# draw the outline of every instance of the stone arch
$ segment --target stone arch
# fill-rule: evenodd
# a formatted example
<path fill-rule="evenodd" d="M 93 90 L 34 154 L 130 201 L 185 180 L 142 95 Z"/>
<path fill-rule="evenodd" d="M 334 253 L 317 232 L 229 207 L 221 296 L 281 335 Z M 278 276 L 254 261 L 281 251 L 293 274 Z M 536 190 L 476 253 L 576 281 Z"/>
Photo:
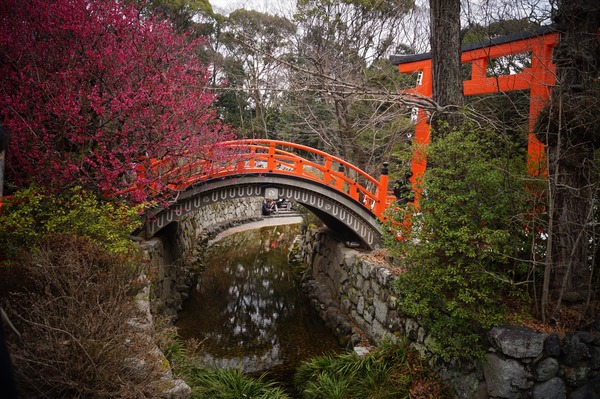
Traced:
<path fill-rule="evenodd" d="M 220 179 L 215 179 L 204 182 L 181 193 L 176 202 L 167 208 L 162 207 L 151 210 L 145 217 L 145 232 L 148 237 L 152 237 L 168 225 L 179 220 L 184 215 L 215 203 L 234 199 L 264 196 L 267 189 L 277 189 L 278 193 L 304 206 L 312 212 L 331 229 L 343 233 L 350 234 L 358 240 L 364 248 L 375 249 L 383 247 L 381 225 L 376 216 L 357 201 L 332 188 L 312 180 L 289 176 L 265 175 L 238 175 Z"/>

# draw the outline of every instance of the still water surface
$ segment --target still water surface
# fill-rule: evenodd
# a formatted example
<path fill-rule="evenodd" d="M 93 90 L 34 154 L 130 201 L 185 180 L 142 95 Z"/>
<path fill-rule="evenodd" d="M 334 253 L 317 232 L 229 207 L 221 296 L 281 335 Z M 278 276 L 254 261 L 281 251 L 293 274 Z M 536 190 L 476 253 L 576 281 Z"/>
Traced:
<path fill-rule="evenodd" d="M 176 326 L 182 339 L 193 338 L 201 342 L 201 351 L 206 365 L 228 368 L 241 367 L 246 373 L 261 373 L 268 370 L 273 379 L 287 383 L 300 362 L 316 356 L 342 351 L 336 338 L 324 325 L 303 294 L 300 284 L 287 261 L 287 254 L 295 236 L 299 231 L 299 224 L 267 227 L 240 232 L 228 236 L 213 244 L 205 256 L 205 267 L 200 276 L 199 282 L 184 305 Z"/>

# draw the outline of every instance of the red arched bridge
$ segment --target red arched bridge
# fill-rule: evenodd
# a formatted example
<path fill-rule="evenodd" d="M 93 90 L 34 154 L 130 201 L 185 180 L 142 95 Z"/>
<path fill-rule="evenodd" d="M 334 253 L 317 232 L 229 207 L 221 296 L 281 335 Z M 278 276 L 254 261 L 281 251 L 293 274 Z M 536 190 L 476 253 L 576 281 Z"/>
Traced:
<path fill-rule="evenodd" d="M 178 220 L 183 216 L 204 206 L 227 200 L 276 194 L 303 205 L 317 216 L 330 228 L 350 234 L 367 248 L 374 249 L 382 247 L 381 222 L 385 208 L 397 198 L 388 191 L 387 163 L 383 166 L 379 180 L 348 162 L 319 150 L 290 142 L 267 140 L 237 140 L 221 143 L 217 146 L 218 156 L 212 157 L 221 161 L 203 159 L 174 167 L 172 160 L 157 161 L 152 164 L 152 173 L 162 176 L 160 180 L 169 182 L 169 187 L 179 193 L 174 203 L 167 207 L 160 207 L 152 210 L 147 214 L 145 226 L 150 237 L 169 224 Z"/>
<path fill-rule="evenodd" d="M 152 235 L 169 223 L 201 206 L 229 198 L 264 195 L 266 189 L 276 189 L 278 194 L 303 204 L 333 229 L 351 229 L 368 248 L 381 247 L 380 221 L 386 208 L 396 198 L 388 193 L 387 165 L 378 180 L 346 161 L 309 147 L 281 141 L 253 140 L 241 140 L 223 143 L 223 148 L 230 152 L 229 156 L 213 158 L 230 160 L 222 164 L 213 161 L 203 160 L 175 167 L 169 161 L 155 162 L 152 171 L 172 180 L 170 187 L 181 193 L 175 205 L 153 211 L 148 230 Z M 546 104 L 555 81 L 552 52 L 559 39 L 559 34 L 551 27 L 544 27 L 532 32 L 525 32 L 463 47 L 462 62 L 471 65 L 471 76 L 464 84 L 464 95 L 473 95 L 518 90 L 530 90 L 530 130 L 532 131 L 537 117 Z M 406 95 L 424 98 L 430 97 L 432 90 L 432 65 L 429 53 L 391 58 L 401 73 L 420 73 L 422 78 L 414 89 L 405 91 Z M 415 202 L 417 207 L 420 195 L 419 187 L 416 183 L 424 174 L 426 167 L 426 154 L 423 150 L 429 144 L 430 134 L 426 111 L 419 109 L 415 132 L 415 149 L 411 166 L 413 174 L 411 180 L 416 192 Z M 521 53 L 530 55 L 530 66 L 517 73 L 499 76 L 489 74 L 488 65 L 493 59 Z M 529 145 L 530 167 L 533 173 L 543 169 L 543 146 L 530 134 Z"/>

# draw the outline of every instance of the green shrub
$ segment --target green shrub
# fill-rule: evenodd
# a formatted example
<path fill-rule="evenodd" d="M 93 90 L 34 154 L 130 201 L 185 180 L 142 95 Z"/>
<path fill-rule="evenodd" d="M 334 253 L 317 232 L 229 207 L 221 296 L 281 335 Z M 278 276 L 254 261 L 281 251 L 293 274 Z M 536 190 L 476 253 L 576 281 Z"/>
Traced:
<path fill-rule="evenodd" d="M 221 369 L 201 366 L 196 354 L 200 344 L 194 340 L 182 340 L 173 327 L 161 328 L 158 334 L 158 345 L 170 363 L 174 375 L 184 380 L 192 390 L 191 399 L 223 399 L 238 398 L 271 399 L 289 399 L 288 395 L 279 387 L 274 382 L 266 381 L 266 374 L 256 378 L 247 376 L 240 369 Z"/>
<path fill-rule="evenodd" d="M 526 233 L 527 197 L 524 160 L 511 154 L 509 145 L 488 132 L 466 128 L 448 134 L 432 143 L 429 150 L 427 174 L 421 183 L 424 194 L 420 202 L 421 212 L 417 213 L 412 205 L 398 208 L 389 215 L 392 221 L 410 220 L 409 232 L 399 240 L 395 236 L 397 224 L 388 224 L 387 246 L 408 270 L 396 280 L 402 311 L 418 319 L 435 338 L 437 353 L 446 358 L 472 358 L 482 355 L 482 339 L 484 330 L 507 320 L 507 304 L 523 294 L 517 287 L 517 281 L 528 271 L 526 260 L 530 250 Z"/>
<path fill-rule="evenodd" d="M 38 242 L 41 237 L 50 233 L 68 233 L 91 238 L 110 252 L 121 254 L 129 252 L 133 246 L 129 235 L 140 224 L 139 207 L 130 207 L 116 201 L 111 202 L 102 201 L 93 195 L 79 188 L 70 189 L 56 195 L 44 193 L 41 188 L 33 187 L 17 192 L 12 198 L 7 199 L 0 215 L 0 259 L 9 260 L 21 249 L 27 250 Z"/>

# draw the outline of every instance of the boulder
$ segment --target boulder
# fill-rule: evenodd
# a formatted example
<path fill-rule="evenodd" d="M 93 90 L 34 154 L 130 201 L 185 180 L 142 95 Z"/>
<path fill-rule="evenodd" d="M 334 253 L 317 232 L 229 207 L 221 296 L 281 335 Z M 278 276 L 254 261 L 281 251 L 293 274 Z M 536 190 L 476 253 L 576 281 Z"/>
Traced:
<path fill-rule="evenodd" d="M 519 361 L 512 359 L 506 359 L 494 354 L 488 354 L 483 365 L 483 370 L 487 386 L 489 396 L 496 398 L 516 399 L 520 397 L 520 390 L 531 388 L 532 382 L 528 380 L 531 376 Z"/>
<path fill-rule="evenodd" d="M 583 386 L 576 389 L 569 395 L 569 399 L 600 399 L 600 392 L 597 379 L 595 382 L 593 381 Z"/>
<path fill-rule="evenodd" d="M 552 333 L 545 338 L 544 345 L 544 351 L 547 356 L 555 357 L 559 357 L 561 353 L 561 342 L 559 337 L 556 333 Z"/>
<path fill-rule="evenodd" d="M 526 327 L 518 326 L 502 326 L 493 328 L 488 334 L 488 339 L 495 348 L 501 351 L 504 355 L 516 358 L 535 358 L 541 354 L 544 346 L 544 335 Z"/>
<path fill-rule="evenodd" d="M 558 361 L 554 358 L 549 357 L 545 359 L 539 363 L 535 371 L 535 380 L 539 382 L 547 381 L 556 376 L 559 370 L 559 365 Z"/>
<path fill-rule="evenodd" d="M 544 382 L 536 384 L 533 389 L 533 399 L 566 399 L 566 387 L 564 381 L 557 377 L 556 377 Z"/>
<path fill-rule="evenodd" d="M 583 342 L 581 340 L 580 336 L 575 333 L 570 333 L 565 336 L 562 347 L 562 352 L 564 363 L 567 365 L 574 365 L 578 362 L 584 359 L 592 357 L 588 346 Z"/>

